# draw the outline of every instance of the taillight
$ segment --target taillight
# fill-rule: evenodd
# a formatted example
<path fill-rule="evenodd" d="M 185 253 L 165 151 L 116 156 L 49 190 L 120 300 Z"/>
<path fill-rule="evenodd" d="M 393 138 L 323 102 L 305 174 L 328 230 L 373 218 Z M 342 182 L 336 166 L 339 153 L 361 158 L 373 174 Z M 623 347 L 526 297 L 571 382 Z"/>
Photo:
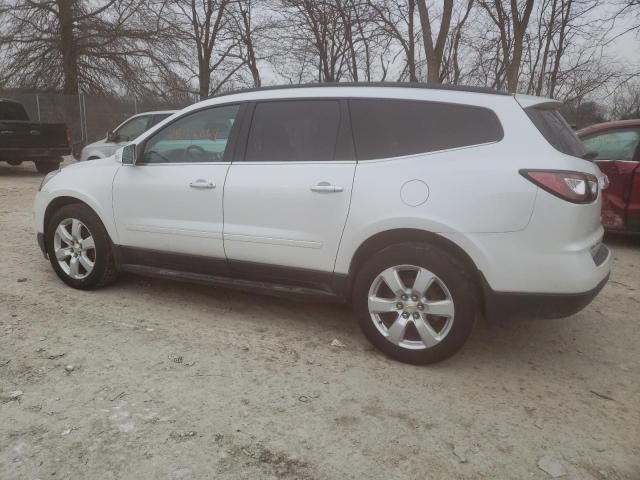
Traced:
<path fill-rule="evenodd" d="M 599 187 L 598 180 L 594 175 L 572 171 L 542 170 L 521 170 L 520 174 L 541 188 L 558 197 L 569 202 L 581 204 L 593 202 L 597 199 Z"/>
<path fill-rule="evenodd" d="M 66 132 L 66 137 L 68 145 L 71 145 L 72 141 L 70 128 L 69 130 L 67 127 Z"/>

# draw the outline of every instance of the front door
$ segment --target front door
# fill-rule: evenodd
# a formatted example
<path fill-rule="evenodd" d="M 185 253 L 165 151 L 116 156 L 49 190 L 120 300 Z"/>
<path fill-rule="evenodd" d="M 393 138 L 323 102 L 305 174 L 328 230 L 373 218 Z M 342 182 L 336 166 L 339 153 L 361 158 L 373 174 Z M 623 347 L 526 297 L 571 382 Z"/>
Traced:
<path fill-rule="evenodd" d="M 114 213 L 120 244 L 128 256 L 123 262 L 207 273 L 223 273 L 203 271 L 203 258 L 220 261 L 212 264 L 227 269 L 222 237 L 223 225 L 223 186 L 230 163 L 229 153 L 234 133 L 234 124 L 240 108 L 237 104 L 203 109 L 178 118 L 144 140 L 143 153 L 135 166 L 122 165 L 114 180 Z M 171 251 L 175 255 L 165 255 Z"/>
<path fill-rule="evenodd" d="M 311 285 L 315 279 L 325 278 L 333 272 L 337 251 L 348 213 L 355 167 L 351 137 L 348 131 L 346 104 L 338 100 L 326 99 L 300 100 L 259 101 L 254 107 L 245 150 L 240 156 L 241 160 L 231 165 L 225 186 L 225 208 L 224 247 L 233 272 L 239 275 L 278 281 L 300 281 L 308 278 Z"/>
<path fill-rule="evenodd" d="M 634 128 L 618 128 L 591 135 L 583 140 L 588 149 L 596 153 L 595 160 L 602 172 L 606 174 L 609 180 L 609 186 L 603 193 L 602 220 L 604 227 L 610 230 L 627 230 L 628 213 L 635 173 L 639 164 L 635 154 L 640 144 L 640 129 Z"/>

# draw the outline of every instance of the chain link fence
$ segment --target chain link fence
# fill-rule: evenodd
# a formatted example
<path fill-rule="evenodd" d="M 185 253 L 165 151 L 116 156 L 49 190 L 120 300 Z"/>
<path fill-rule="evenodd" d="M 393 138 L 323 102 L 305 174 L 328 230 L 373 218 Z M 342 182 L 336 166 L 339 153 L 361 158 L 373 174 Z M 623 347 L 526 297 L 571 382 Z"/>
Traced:
<path fill-rule="evenodd" d="M 159 98 L 137 98 L 129 96 L 106 96 L 79 94 L 73 95 L 54 93 L 23 93 L 4 90 L 0 90 L 0 98 L 15 100 L 21 103 L 27 112 L 31 121 L 45 123 L 65 123 L 70 130 L 74 155 L 78 156 L 83 146 L 105 137 L 106 132 L 113 129 L 119 124 L 131 116 L 140 113 L 150 111 L 180 109 L 198 100 L 194 98 L 171 100 Z"/>

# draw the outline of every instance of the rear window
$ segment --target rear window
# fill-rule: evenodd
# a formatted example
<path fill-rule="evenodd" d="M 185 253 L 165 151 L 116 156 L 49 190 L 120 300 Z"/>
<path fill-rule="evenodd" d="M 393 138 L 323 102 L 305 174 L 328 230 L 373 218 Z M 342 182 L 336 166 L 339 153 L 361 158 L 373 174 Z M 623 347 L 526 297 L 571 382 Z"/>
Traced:
<path fill-rule="evenodd" d="M 11 121 L 28 121 L 29 119 L 27 114 L 22 105 L 16 102 L 0 101 L 0 120 Z"/>
<path fill-rule="evenodd" d="M 586 148 L 562 116 L 559 111 L 554 108 L 540 106 L 538 107 L 530 107 L 525 109 L 526 113 L 540 132 L 551 145 L 557 150 L 565 154 L 578 157 L 583 157 L 588 153 Z"/>
<path fill-rule="evenodd" d="M 499 141 L 503 136 L 502 126 L 494 112 L 486 108 L 441 102 L 376 99 L 350 99 L 350 106 L 353 132 L 358 159 L 362 160 L 395 157 L 437 151 Z"/>

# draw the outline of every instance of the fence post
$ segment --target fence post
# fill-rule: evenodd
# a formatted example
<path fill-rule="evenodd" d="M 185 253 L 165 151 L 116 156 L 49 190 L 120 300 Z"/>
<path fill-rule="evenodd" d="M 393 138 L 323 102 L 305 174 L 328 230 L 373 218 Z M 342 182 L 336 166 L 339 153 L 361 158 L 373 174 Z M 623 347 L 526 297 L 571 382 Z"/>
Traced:
<path fill-rule="evenodd" d="M 41 113 L 39 99 L 39 94 L 36 94 L 37 113 L 38 117 L 38 122 L 41 122 Z"/>
<path fill-rule="evenodd" d="M 85 144 L 89 142 L 89 135 L 87 118 L 86 109 L 86 96 L 83 95 L 83 103 L 82 101 L 83 107 L 83 113 L 82 111 L 84 122 L 84 126 L 85 138 L 84 142 Z"/>
<path fill-rule="evenodd" d="M 80 129 L 81 137 L 81 143 L 84 143 L 84 128 L 82 114 L 82 94 L 79 92 L 78 94 L 79 108 Z"/>

